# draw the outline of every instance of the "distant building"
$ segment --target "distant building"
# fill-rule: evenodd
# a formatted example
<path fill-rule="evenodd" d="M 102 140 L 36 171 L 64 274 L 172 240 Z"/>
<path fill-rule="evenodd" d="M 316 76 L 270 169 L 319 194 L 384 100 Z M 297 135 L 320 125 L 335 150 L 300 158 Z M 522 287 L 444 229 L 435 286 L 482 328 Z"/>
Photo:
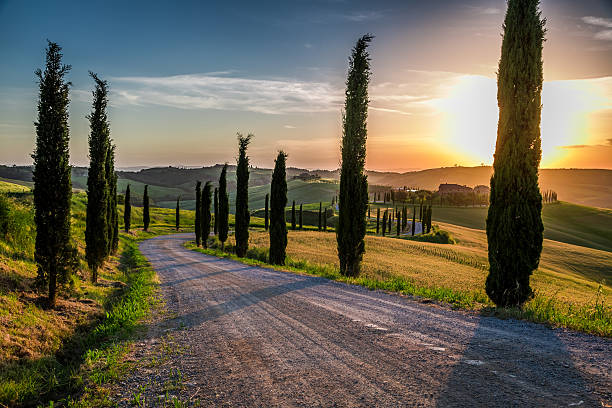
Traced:
<path fill-rule="evenodd" d="M 482 195 L 486 195 L 490 194 L 490 187 L 485 185 L 478 185 L 474 187 L 473 191 L 477 194 Z"/>
<path fill-rule="evenodd" d="M 439 194 L 443 195 L 447 194 L 464 193 L 470 193 L 474 191 L 473 189 L 469 187 L 464 185 L 454 184 L 448 184 L 444 183 L 446 184 L 440 184 L 438 191 Z"/>
<path fill-rule="evenodd" d="M 297 175 L 293 176 L 293 179 L 299 179 L 305 181 L 313 181 L 321 179 L 322 178 L 318 175 L 313 173 L 304 172 Z"/>

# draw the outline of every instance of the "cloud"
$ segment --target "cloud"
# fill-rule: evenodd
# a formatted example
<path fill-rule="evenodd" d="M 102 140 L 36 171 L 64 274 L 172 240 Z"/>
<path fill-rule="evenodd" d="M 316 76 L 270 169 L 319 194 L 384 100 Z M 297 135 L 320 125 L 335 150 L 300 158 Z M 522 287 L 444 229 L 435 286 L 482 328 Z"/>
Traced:
<path fill-rule="evenodd" d="M 607 140 L 608 145 L 612 146 L 612 138 L 610 138 L 608 139 Z"/>
<path fill-rule="evenodd" d="M 314 46 L 313 45 L 309 43 L 305 43 L 304 46 L 305 48 L 310 49 Z"/>
<path fill-rule="evenodd" d="M 475 6 L 469 6 L 468 4 L 467 8 L 471 10 L 474 14 L 481 15 L 495 15 L 500 14 L 504 11 L 500 8 L 493 7 Z"/>
<path fill-rule="evenodd" d="M 608 18 L 590 16 L 586 16 L 581 19 L 583 22 L 599 29 L 593 36 L 596 40 L 612 41 L 612 19 Z M 602 31 L 599 27 L 605 28 Z"/>
<path fill-rule="evenodd" d="M 287 124 L 286 123 L 283 127 L 287 129 L 296 129 L 296 127 L 292 125 Z"/>
<path fill-rule="evenodd" d="M 560 146 L 560 148 L 565 149 L 581 149 L 591 147 L 595 147 L 590 145 L 586 145 L 582 144 L 584 145 L 574 145 Z"/>
<path fill-rule="evenodd" d="M 362 11 L 360 12 L 355 12 L 347 14 L 342 15 L 341 17 L 346 20 L 354 22 L 361 22 L 368 21 L 377 20 L 383 17 L 384 13 L 380 11 Z"/>

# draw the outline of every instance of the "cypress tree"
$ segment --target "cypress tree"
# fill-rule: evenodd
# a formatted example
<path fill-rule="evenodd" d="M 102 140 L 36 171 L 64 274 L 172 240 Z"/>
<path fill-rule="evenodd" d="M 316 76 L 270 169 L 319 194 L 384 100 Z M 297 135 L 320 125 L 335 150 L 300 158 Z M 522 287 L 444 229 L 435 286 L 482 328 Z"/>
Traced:
<path fill-rule="evenodd" d="M 269 225 L 269 194 L 267 193 L 265 197 L 265 231 L 268 231 Z"/>
<path fill-rule="evenodd" d="M 387 225 L 387 212 L 385 211 L 383 215 L 382 224 L 382 236 L 384 237 L 386 233 Z"/>
<path fill-rule="evenodd" d="M 371 74 L 370 69 L 370 60 L 367 48 L 373 37 L 369 35 L 365 35 L 358 40 L 349 59 L 349 69 L 346 83 L 345 104 L 343 118 L 342 157 L 340 181 L 339 217 L 336 230 L 337 246 L 340 265 L 340 271 L 342 275 L 355 277 L 359 275 L 361 262 L 365 248 L 366 219 L 368 186 L 364 169 L 366 154 L 368 95 L 368 86 Z"/>
<path fill-rule="evenodd" d="M 149 202 L 148 189 L 148 185 L 145 185 L 144 193 L 143 198 L 143 227 L 144 231 L 148 231 L 148 230 L 150 223 L 150 213 Z"/>
<path fill-rule="evenodd" d="M 327 208 L 326 208 L 323 213 L 323 231 L 326 232 L 327 230 Z"/>
<path fill-rule="evenodd" d="M 541 18 L 538 0 L 509 0 L 503 27 L 504 31 L 497 78 L 499 115 L 497 139 L 491 182 L 490 204 L 487 219 L 488 252 L 490 268 L 486 283 L 486 293 L 497 306 L 521 305 L 532 296 L 529 280 L 532 273 L 538 266 L 543 242 L 543 225 L 541 217 L 542 199 L 538 183 L 538 169 L 541 157 L 540 121 L 541 117 L 541 94 L 543 78 L 542 63 L 542 51 L 545 32 L 545 20 Z"/>
<path fill-rule="evenodd" d="M 131 225 L 131 204 L 130 189 L 130 185 L 128 184 L 125 195 L 124 204 L 124 229 L 126 233 L 129 232 Z"/>
<path fill-rule="evenodd" d="M 388 217 L 388 223 L 387 221 L 388 227 L 388 233 L 390 234 L 392 230 L 392 213 L 390 210 Z"/>
<path fill-rule="evenodd" d="M 34 161 L 33 171 L 35 220 L 37 231 L 35 245 L 35 260 L 37 264 L 37 283 L 41 286 L 48 283 L 48 307 L 55 307 L 58 274 L 61 282 L 68 271 L 67 254 L 70 249 L 70 213 L 72 189 L 71 180 L 71 171 L 69 163 L 69 133 L 68 124 L 69 84 L 64 78 L 71 66 L 62 64 L 61 47 L 54 43 L 48 42 L 45 71 L 37 70 L 36 75 L 39 79 L 38 119 L 36 123 L 36 147 L 32 157 Z"/>
<path fill-rule="evenodd" d="M 302 204 L 300 204 L 299 215 L 299 229 L 302 230 L 303 228 L 303 208 Z"/>
<path fill-rule="evenodd" d="M 292 204 L 291 217 L 291 229 L 294 230 L 296 229 L 296 222 L 295 203 L 295 199 Z"/>
<path fill-rule="evenodd" d="M 285 218 L 285 209 L 287 201 L 286 164 L 287 155 L 283 151 L 279 151 L 278 155 L 275 161 L 275 165 L 272 177 L 271 186 L 270 219 L 270 227 L 269 231 L 270 237 L 269 260 L 270 264 L 283 265 L 285 263 L 287 239 L 287 230 Z"/>
<path fill-rule="evenodd" d="M 321 231 L 322 227 L 322 202 L 320 202 L 320 204 L 318 216 L 318 230 Z"/>
<path fill-rule="evenodd" d="M 214 188 L 214 200 L 213 204 L 214 208 L 214 226 L 213 224 L 214 230 L 214 235 L 218 235 L 218 188 Z"/>
<path fill-rule="evenodd" d="M 202 208 L 201 212 L 202 224 L 202 228 L 201 232 L 202 236 L 202 246 L 207 249 L 207 244 L 208 240 L 211 230 L 211 211 L 212 191 L 212 187 L 211 182 L 207 181 L 202 192 Z"/>
<path fill-rule="evenodd" d="M 396 236 L 398 236 L 400 235 L 401 221 L 401 216 L 398 212 L 398 216 L 396 224 Z"/>
<path fill-rule="evenodd" d="M 195 237 L 196 246 L 200 247 L 201 243 L 201 182 L 197 180 L 195 191 L 195 219 L 194 223 Z"/>
<path fill-rule="evenodd" d="M 237 162 L 236 175 L 237 186 L 236 197 L 235 228 L 236 250 L 236 255 L 240 257 L 246 256 L 248 246 L 250 215 L 248 205 L 248 192 L 249 170 L 249 159 L 246 153 L 248 146 L 253 135 L 249 133 L 246 137 L 239 133 L 238 134 L 239 153 Z"/>
<path fill-rule="evenodd" d="M 229 227 L 229 197 L 227 191 L 227 163 L 225 163 L 222 169 L 219 180 L 218 201 L 219 201 L 218 206 L 219 204 L 218 213 L 219 217 L 218 226 L 219 239 L 221 242 L 223 251 L 224 244 L 228 237 Z"/>
<path fill-rule="evenodd" d="M 175 223 L 176 231 L 179 231 L 180 227 L 180 197 L 181 196 L 177 197 L 176 206 L 175 219 Z"/>
<path fill-rule="evenodd" d="M 102 265 L 109 251 L 109 238 L 112 239 L 112 232 L 110 235 L 108 218 L 113 216 L 110 212 L 109 191 L 107 180 L 107 172 L 108 163 L 107 156 L 109 152 L 109 129 L 106 111 L 108 100 L 108 89 L 107 82 L 98 78 L 96 74 L 90 72 L 90 76 L 95 80 L 95 88 L 93 92 L 92 112 L 86 117 L 90 120 L 89 149 L 90 164 L 88 171 L 85 240 L 86 245 L 85 252 L 86 260 L 91 271 L 91 282 L 97 282 L 98 270 Z"/>
<path fill-rule="evenodd" d="M 379 232 L 380 214 L 380 208 L 377 208 L 377 212 L 376 225 L 376 233 L 378 236 Z"/>
<path fill-rule="evenodd" d="M 413 236 L 415 235 L 416 221 L 416 206 L 413 206 L 413 213 L 411 229 L 411 235 Z"/>
<path fill-rule="evenodd" d="M 368 206 L 368 211 L 367 215 L 368 219 L 369 219 L 371 215 L 370 206 L 369 204 Z"/>
<path fill-rule="evenodd" d="M 115 147 L 109 138 L 108 152 L 106 158 L 106 178 L 108 195 L 107 196 L 107 218 L 108 244 L 108 253 L 109 255 L 115 252 L 118 246 L 118 225 L 117 202 L 116 185 L 117 177 L 114 168 L 114 153 Z"/>

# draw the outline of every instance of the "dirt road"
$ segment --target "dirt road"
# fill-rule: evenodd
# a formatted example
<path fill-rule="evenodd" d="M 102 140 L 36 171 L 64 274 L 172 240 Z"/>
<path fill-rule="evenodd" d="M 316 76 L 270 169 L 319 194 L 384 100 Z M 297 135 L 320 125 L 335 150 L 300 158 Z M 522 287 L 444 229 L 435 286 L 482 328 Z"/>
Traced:
<path fill-rule="evenodd" d="M 150 330 L 150 337 L 139 350 L 143 357 L 164 333 L 172 333 L 173 344 L 180 353 L 159 366 L 140 370 L 125 382 L 119 397 L 127 398 L 140 386 L 152 407 L 156 398 L 160 401 L 171 376 L 183 383 L 168 390 L 183 401 L 204 406 L 491 406 L 581 406 L 600 407 L 612 401 L 612 341 L 605 339 L 513 320 L 506 321 L 422 303 L 395 295 L 310 277 L 253 267 L 187 250 L 182 246 L 192 235 L 180 234 L 159 237 L 143 242 L 140 248 L 158 272 L 170 315 Z"/>

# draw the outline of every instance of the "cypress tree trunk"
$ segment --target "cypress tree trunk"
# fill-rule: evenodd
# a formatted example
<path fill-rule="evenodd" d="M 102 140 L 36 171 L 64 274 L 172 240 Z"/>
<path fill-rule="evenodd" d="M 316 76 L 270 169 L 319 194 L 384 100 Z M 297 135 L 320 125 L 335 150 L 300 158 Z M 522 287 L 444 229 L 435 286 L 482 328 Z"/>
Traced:
<path fill-rule="evenodd" d="M 320 204 L 318 216 L 318 230 L 321 231 L 322 227 L 322 202 L 320 202 Z"/>
<path fill-rule="evenodd" d="M 378 236 L 379 232 L 380 216 L 380 208 L 377 208 L 377 212 L 376 227 L 376 233 Z"/>
<path fill-rule="evenodd" d="M 302 204 L 300 204 L 299 215 L 299 229 L 302 230 L 303 228 L 303 208 Z"/>
<path fill-rule="evenodd" d="M 237 162 L 236 175 L 237 184 L 236 199 L 235 228 L 236 250 L 236 255 L 240 257 L 246 256 L 248 246 L 250 215 L 248 207 L 249 158 L 246 154 L 248 146 L 253 135 L 249 133 L 246 137 L 238 133 L 239 154 Z"/>
<path fill-rule="evenodd" d="M 229 227 L 229 197 L 227 191 L 227 163 L 225 163 L 220 175 L 219 183 L 218 198 L 219 204 L 218 212 L 219 216 L 218 227 L 219 239 L 222 244 L 222 251 L 224 247 L 224 244 L 228 237 Z"/>
<path fill-rule="evenodd" d="M 339 215 L 336 233 L 340 270 L 342 275 L 355 277 L 359 275 L 361 262 L 365 248 L 366 219 L 368 186 L 364 168 L 366 153 L 368 96 L 368 86 L 371 74 L 367 48 L 373 37 L 369 35 L 365 35 L 358 40 L 349 59 L 349 67 L 346 85 L 342 143 L 342 159 L 340 181 Z"/>
<path fill-rule="evenodd" d="M 270 222 L 270 227 L 269 231 L 270 237 L 269 260 L 270 264 L 283 265 L 285 263 L 287 239 L 287 230 L 285 218 L 285 208 L 287 204 L 286 162 L 287 155 L 280 150 L 276 159 L 271 183 Z"/>
<path fill-rule="evenodd" d="M 291 228 L 292 230 L 296 230 L 296 219 L 295 206 L 295 202 L 294 200 L 292 204 L 291 217 Z"/>
<path fill-rule="evenodd" d="M 198 247 L 201 245 L 201 182 L 197 180 L 195 191 L 195 219 L 194 223 L 195 237 L 195 242 Z"/>
<path fill-rule="evenodd" d="M 266 194 L 265 199 L 265 231 L 268 231 L 269 225 L 269 194 Z"/>
<path fill-rule="evenodd" d="M 214 235 L 218 235 L 218 188 L 215 188 L 214 191 L 214 203 L 213 201 L 214 209 Z"/>
<path fill-rule="evenodd" d="M 416 206 L 414 206 L 413 209 L 413 213 L 411 229 L 411 235 L 413 236 L 415 235 L 416 219 Z"/>
<path fill-rule="evenodd" d="M 130 189 L 130 185 L 128 184 L 125 195 L 124 204 L 124 229 L 126 233 L 128 233 L 130 229 L 131 225 L 131 204 Z"/>
<path fill-rule="evenodd" d="M 176 205 L 175 222 L 176 226 L 176 231 L 179 231 L 180 227 L 180 197 L 177 197 Z"/>
<path fill-rule="evenodd" d="M 207 245 L 208 239 L 210 235 L 211 229 L 211 213 L 212 191 L 212 185 L 208 180 L 205 184 L 202 194 L 202 207 L 201 216 L 203 221 L 202 226 L 202 246 L 205 248 L 209 247 Z"/>
<path fill-rule="evenodd" d="M 102 265 L 109 251 L 110 245 L 109 238 L 112 239 L 112 232 L 110 235 L 108 218 L 112 217 L 110 199 L 109 185 L 107 178 L 109 148 L 109 129 L 106 112 L 108 100 L 108 87 L 107 82 L 100 79 L 94 74 L 90 73 L 95 82 L 95 88 L 93 94 L 92 112 L 86 117 L 90 120 L 89 149 L 90 164 L 88 169 L 87 188 L 87 200 L 85 238 L 86 247 L 85 252 L 86 260 L 91 271 L 91 282 L 97 282 L 98 270 Z"/>
<path fill-rule="evenodd" d="M 46 51 L 46 62 L 45 71 L 37 70 L 36 74 L 39 79 L 38 117 L 36 124 L 36 147 L 32 156 L 34 161 L 33 171 L 35 220 L 37 231 L 35 245 L 35 258 L 38 268 L 36 280 L 39 286 L 48 284 L 48 307 L 55 308 L 56 296 L 57 274 L 67 270 L 66 254 L 70 247 L 70 214 L 72 189 L 71 182 L 71 171 L 69 163 L 69 133 L 68 122 L 69 84 L 64 78 L 71 66 L 62 65 L 61 47 L 49 41 Z"/>
<path fill-rule="evenodd" d="M 150 213 L 149 202 L 148 189 L 148 185 L 145 185 L 144 193 L 143 198 L 143 227 L 144 231 L 148 231 L 149 226 L 150 222 Z"/>
<path fill-rule="evenodd" d="M 504 31 L 498 73 L 498 97 L 499 115 L 497 139 L 493 167 L 494 173 L 491 179 L 490 205 L 488 210 L 487 223 L 488 251 L 490 268 L 486 283 L 486 292 L 495 304 L 502 307 L 522 304 L 532 296 L 529 280 L 532 273 L 538 267 L 543 241 L 543 226 L 541 217 L 542 199 L 538 183 L 538 169 L 541 157 L 540 121 L 541 117 L 541 94 L 543 78 L 542 63 L 542 51 L 545 32 L 545 20 L 541 18 L 538 0 L 509 0 L 503 27 Z"/>

